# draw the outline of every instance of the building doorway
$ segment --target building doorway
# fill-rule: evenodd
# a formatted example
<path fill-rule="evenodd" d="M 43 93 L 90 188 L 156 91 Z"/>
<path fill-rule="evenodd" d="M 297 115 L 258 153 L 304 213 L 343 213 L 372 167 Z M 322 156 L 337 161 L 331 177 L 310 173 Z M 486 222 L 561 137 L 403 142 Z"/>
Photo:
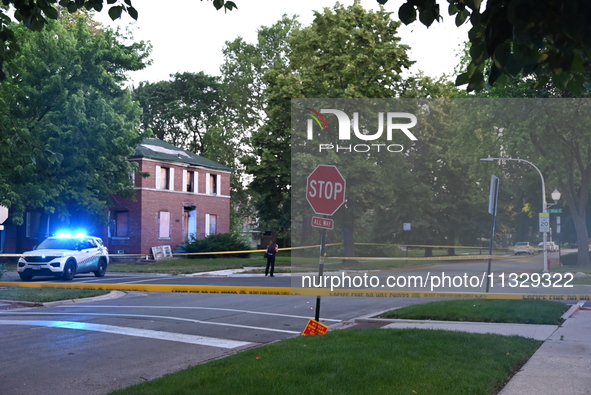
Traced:
<path fill-rule="evenodd" d="M 184 207 L 184 236 L 185 240 L 189 240 L 189 239 L 197 237 L 197 212 L 195 206 L 189 207 Z"/>

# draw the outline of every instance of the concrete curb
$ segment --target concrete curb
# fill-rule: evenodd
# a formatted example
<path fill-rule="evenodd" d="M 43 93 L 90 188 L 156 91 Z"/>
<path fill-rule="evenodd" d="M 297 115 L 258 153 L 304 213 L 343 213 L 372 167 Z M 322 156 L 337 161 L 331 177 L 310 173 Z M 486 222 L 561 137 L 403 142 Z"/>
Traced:
<path fill-rule="evenodd" d="M 561 317 L 561 319 L 565 320 L 569 318 L 583 307 L 585 303 L 585 301 L 580 301 L 574 305 L 571 306 Z"/>
<path fill-rule="evenodd" d="M 74 304 L 90 302 L 108 300 L 114 299 L 125 296 L 128 292 L 118 291 L 112 291 L 107 294 L 94 297 L 76 299 L 72 299 L 50 302 L 42 303 L 42 306 L 47 307 L 63 305 L 70 304 Z"/>
<path fill-rule="evenodd" d="M 36 307 L 49 307 L 62 305 L 83 303 L 90 302 L 108 300 L 115 299 L 126 295 L 128 292 L 118 291 L 112 291 L 107 294 L 94 297 L 75 299 L 70 299 L 43 303 L 39 302 L 20 301 L 14 300 L 0 300 L 1 304 L 11 305 L 15 305 L 19 307 L 29 308 Z"/>

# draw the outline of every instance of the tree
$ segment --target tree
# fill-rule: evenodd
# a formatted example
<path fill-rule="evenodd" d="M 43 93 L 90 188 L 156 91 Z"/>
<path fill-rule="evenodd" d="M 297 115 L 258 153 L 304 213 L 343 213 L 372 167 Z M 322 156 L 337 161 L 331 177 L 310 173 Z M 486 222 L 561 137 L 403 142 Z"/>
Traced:
<path fill-rule="evenodd" d="M 562 198 L 568 206 L 580 251 L 578 265 L 590 265 L 586 251 L 589 232 L 588 228 L 589 196 L 591 188 L 591 169 L 588 164 L 588 118 L 585 111 L 588 93 L 581 95 L 569 90 L 569 87 L 559 88 L 551 83 L 551 74 L 548 69 L 535 75 L 527 77 L 519 76 L 510 79 L 511 83 L 504 86 L 495 86 L 485 92 L 480 92 L 476 96 L 494 99 L 495 105 L 500 116 L 495 129 L 491 128 L 488 132 L 497 141 L 496 146 L 483 154 L 510 157 L 526 159 L 536 164 L 545 176 L 547 185 L 554 185 L 563 193 Z M 503 167 L 504 173 L 512 187 L 508 192 L 513 198 L 510 204 L 519 211 L 511 213 L 513 217 L 517 217 L 517 233 L 528 238 L 528 229 L 538 229 L 537 213 L 542 211 L 540 195 L 540 181 L 537 174 L 532 174 L 522 181 L 523 165 L 508 161 Z M 584 80 L 589 78 L 589 57 L 584 57 L 584 70 L 571 72 Z M 471 141 L 474 136 L 471 132 L 464 141 Z M 470 61 L 464 56 L 463 63 Z"/>
<path fill-rule="evenodd" d="M 589 131 L 590 119 L 589 115 L 590 107 L 586 99 L 547 99 L 545 100 L 512 101 L 511 109 L 507 115 L 509 122 L 503 126 L 506 131 L 502 136 L 508 153 L 520 158 L 528 158 L 537 165 L 545 176 L 547 186 L 555 185 L 560 191 L 565 202 L 569 206 L 576 232 L 579 251 L 578 265 L 590 265 L 588 250 L 589 234 L 587 223 L 587 212 L 591 190 L 591 135 Z M 523 147 L 523 141 L 528 141 L 525 151 Z M 515 122 L 519 119 L 526 119 L 526 122 Z M 541 208 L 541 203 L 534 205 Z M 548 195 L 547 200 L 551 200 Z"/>
<path fill-rule="evenodd" d="M 118 33 L 103 28 L 82 15 L 77 16 L 49 22 L 43 32 L 34 32 L 22 26 L 10 26 L 22 47 L 12 64 L 14 73 L 0 85 L 0 109 L 1 149 L 0 162 L 3 172 L 0 181 L 0 201 L 13 210 L 12 222 L 22 224 L 24 210 L 35 209 L 66 218 L 79 209 L 100 218 L 110 205 L 110 196 L 114 194 L 130 195 L 133 191 L 129 175 L 135 169 L 127 160 L 142 137 L 138 128 L 139 107 L 132 102 L 130 92 L 122 86 L 126 82 L 125 71 L 143 69 L 149 51 L 143 43 L 121 44 L 124 38 Z"/>
<path fill-rule="evenodd" d="M 271 151 L 281 150 L 286 141 L 268 141 L 270 131 L 262 131 L 266 123 L 280 122 L 285 126 L 285 115 L 289 115 L 289 110 L 284 114 L 277 113 L 276 120 L 267 110 L 274 99 L 266 96 L 266 89 L 275 82 L 269 73 L 271 69 L 283 69 L 287 67 L 288 61 L 287 55 L 289 50 L 287 36 L 300 25 L 294 17 L 283 16 L 281 20 L 269 27 L 263 26 L 258 30 L 257 42 L 253 44 L 247 43 L 241 38 L 227 43 L 223 50 L 225 61 L 221 68 L 226 112 L 223 120 L 225 128 L 233 130 L 240 139 L 239 145 L 242 149 L 241 163 L 236 167 L 240 175 L 245 172 L 257 174 L 250 184 L 248 192 L 240 201 L 239 209 L 244 220 L 257 218 L 260 226 L 276 230 L 281 238 L 285 236 L 285 230 L 289 228 L 289 216 L 283 215 L 289 212 L 289 206 L 283 208 L 283 202 L 289 201 L 289 161 L 282 153 L 280 158 L 272 159 L 266 154 Z M 282 95 L 279 101 L 284 100 Z M 261 162 L 262 157 L 266 158 Z"/>
<path fill-rule="evenodd" d="M 172 75 L 172 80 L 153 83 L 142 82 L 134 91 L 134 98 L 138 100 L 143 110 L 141 118 L 144 131 L 153 133 L 157 137 L 174 145 L 206 157 L 236 170 L 231 174 L 231 228 L 236 231 L 241 225 L 242 211 L 248 200 L 243 181 L 243 169 L 241 169 L 239 160 L 245 148 L 242 130 L 239 126 L 237 114 L 241 114 L 242 107 L 232 107 L 232 98 L 223 98 L 230 90 L 227 83 L 222 85 L 217 77 L 209 76 L 202 72 L 196 73 L 185 72 Z"/>
<path fill-rule="evenodd" d="M 142 126 L 145 131 L 151 130 L 155 136 L 174 145 L 201 155 L 208 155 L 209 145 L 217 142 L 205 139 L 207 132 L 217 124 L 219 120 L 218 116 L 222 108 L 222 101 L 219 93 L 220 85 L 216 77 L 210 76 L 202 72 L 196 73 L 183 72 L 171 75 L 172 80 L 153 83 L 141 82 L 139 86 L 134 89 L 134 98 L 138 100 L 143 110 L 142 118 Z"/>
<path fill-rule="evenodd" d="M 469 20 L 472 25 L 468 35 L 471 44 L 470 51 L 471 61 L 465 72 L 457 76 L 456 85 L 467 85 L 467 90 L 482 90 L 485 86 L 485 79 L 490 86 L 496 82 L 507 82 L 507 77 L 514 77 L 521 73 L 525 75 L 534 74 L 541 77 L 541 83 L 551 80 L 553 85 L 561 89 L 567 88 L 573 92 L 585 91 L 590 80 L 582 78 L 580 72 L 583 68 L 583 58 L 591 53 L 591 42 L 587 39 L 588 27 L 591 23 L 591 4 L 584 0 L 563 1 L 559 0 L 506 0 L 486 2 L 485 8 L 481 12 L 482 0 L 448 0 L 448 14 L 454 17 L 456 25 L 460 26 Z M 428 27 L 434 22 L 443 19 L 438 0 L 406 0 L 399 8 L 398 13 L 400 20 L 406 24 L 413 23 L 418 17 L 419 21 Z M 377 0 L 381 4 L 386 4 L 389 0 Z"/>
<path fill-rule="evenodd" d="M 303 204 L 298 199 L 291 199 L 292 180 L 304 178 L 319 163 L 309 156 L 299 156 L 297 163 L 292 164 L 292 150 L 297 142 L 291 139 L 290 99 L 299 97 L 352 98 L 375 97 L 395 97 L 405 83 L 401 73 L 412 64 L 406 54 L 407 48 L 399 44 L 396 32 L 398 24 L 391 19 L 388 13 L 382 11 L 374 12 L 366 11 L 357 3 L 348 7 L 337 5 L 333 9 L 325 8 L 322 13 L 316 11 L 314 22 L 308 27 L 295 30 L 288 39 L 289 47 L 288 64 L 271 67 L 265 74 L 267 107 L 267 123 L 253 135 L 253 156 L 246 162 L 248 171 L 254 176 L 251 186 L 259 196 L 258 208 L 262 218 L 279 226 L 286 232 L 291 221 L 307 223 L 305 219 L 291 217 L 291 211 L 304 215 Z M 361 193 L 357 196 L 349 194 L 346 213 L 356 213 L 361 210 L 353 209 L 354 204 L 367 205 L 374 201 Z M 351 224 L 346 234 L 352 233 L 355 221 L 354 215 L 343 214 Z M 358 172 L 359 178 L 380 177 L 375 173 Z M 374 168 L 363 163 L 357 163 L 357 168 L 352 163 L 349 169 Z"/>
<path fill-rule="evenodd" d="M 285 15 L 271 27 L 263 26 L 257 31 L 257 43 L 251 44 L 246 42 L 240 37 L 231 42 L 227 42 L 223 48 L 224 62 L 220 68 L 222 75 L 222 86 L 226 109 L 230 112 L 226 118 L 232 120 L 232 127 L 240 129 L 240 135 L 248 137 L 264 123 L 264 113 L 266 106 L 264 92 L 267 86 L 263 79 L 265 73 L 271 66 L 283 67 L 288 64 L 287 56 L 289 49 L 287 38 L 292 31 L 301 26 L 296 18 Z"/>

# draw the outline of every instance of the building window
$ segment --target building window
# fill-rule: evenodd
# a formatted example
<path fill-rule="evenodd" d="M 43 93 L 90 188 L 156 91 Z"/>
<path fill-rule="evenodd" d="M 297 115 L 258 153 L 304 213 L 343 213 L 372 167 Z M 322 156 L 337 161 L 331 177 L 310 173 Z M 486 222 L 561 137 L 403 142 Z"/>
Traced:
<path fill-rule="evenodd" d="M 192 171 L 183 170 L 183 178 L 184 182 L 183 189 L 184 192 L 196 192 L 196 187 L 195 189 L 196 184 L 195 180 L 196 176 L 196 172 Z"/>
<path fill-rule="evenodd" d="M 211 174 L 206 175 L 208 176 L 206 187 L 206 193 L 209 194 L 220 194 L 221 192 L 221 184 L 220 179 L 221 177 L 219 175 Z"/>
<path fill-rule="evenodd" d="M 41 214 L 36 212 L 27 212 L 25 216 L 26 223 L 25 230 L 25 235 L 27 238 L 36 239 L 38 238 L 40 223 Z"/>
<path fill-rule="evenodd" d="M 156 166 L 156 189 L 174 190 L 174 169 L 166 167 Z"/>
<path fill-rule="evenodd" d="M 205 236 L 214 235 L 212 234 L 217 234 L 217 215 L 211 214 L 206 214 L 206 216 L 205 221 L 206 219 L 205 228 Z"/>
<path fill-rule="evenodd" d="M 116 211 L 114 214 L 114 231 L 113 237 L 129 237 L 129 211 Z"/>
<path fill-rule="evenodd" d="M 166 211 L 160 211 L 159 214 L 159 222 L 158 226 L 159 230 L 158 234 L 158 238 L 163 239 L 171 238 L 170 237 L 170 212 Z"/>
<path fill-rule="evenodd" d="M 169 189 L 170 187 L 170 169 L 165 167 L 161 167 L 160 172 L 160 182 L 159 189 Z"/>

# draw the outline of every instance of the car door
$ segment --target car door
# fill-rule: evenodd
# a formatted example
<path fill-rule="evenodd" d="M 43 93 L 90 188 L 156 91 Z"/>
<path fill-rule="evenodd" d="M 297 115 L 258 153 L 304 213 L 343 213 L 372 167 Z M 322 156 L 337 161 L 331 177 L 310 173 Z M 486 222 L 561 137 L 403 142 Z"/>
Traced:
<path fill-rule="evenodd" d="M 79 249 L 79 253 L 78 266 L 77 272 L 82 273 L 89 272 L 97 270 L 98 266 L 99 256 L 100 252 L 98 247 L 95 241 L 91 238 L 86 238 L 80 241 Z"/>

